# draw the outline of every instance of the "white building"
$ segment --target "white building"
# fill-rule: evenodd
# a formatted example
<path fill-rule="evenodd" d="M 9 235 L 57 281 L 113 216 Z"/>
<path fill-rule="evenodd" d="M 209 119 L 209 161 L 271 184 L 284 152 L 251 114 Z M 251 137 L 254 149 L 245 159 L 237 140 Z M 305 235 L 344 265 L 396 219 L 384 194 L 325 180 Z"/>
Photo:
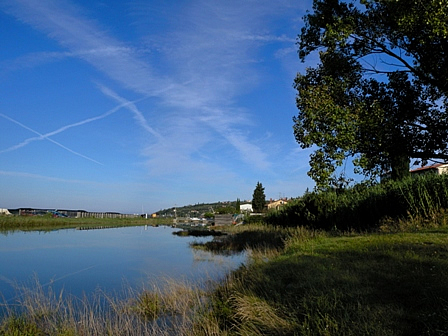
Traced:
<path fill-rule="evenodd" d="M 241 204 L 240 207 L 240 211 L 243 212 L 253 212 L 252 204 L 250 203 L 246 204 Z"/>
<path fill-rule="evenodd" d="M 439 175 L 441 174 L 448 173 L 448 165 L 447 163 L 443 164 L 439 163 L 440 164 L 436 164 L 429 166 L 421 167 L 410 171 L 411 175 L 415 176 L 416 175 L 420 175 L 424 174 L 431 173 Z"/>
<path fill-rule="evenodd" d="M 8 209 L 6 209 L 0 208 L 0 215 L 11 215 L 11 214 Z"/>

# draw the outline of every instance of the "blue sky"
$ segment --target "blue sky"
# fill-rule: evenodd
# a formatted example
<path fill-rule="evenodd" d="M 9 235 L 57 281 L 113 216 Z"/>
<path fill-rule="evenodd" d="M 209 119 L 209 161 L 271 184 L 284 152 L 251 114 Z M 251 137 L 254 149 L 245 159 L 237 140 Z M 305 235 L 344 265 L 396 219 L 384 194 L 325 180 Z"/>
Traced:
<path fill-rule="evenodd" d="M 300 149 L 293 136 L 292 118 L 296 113 L 295 92 L 292 86 L 295 75 L 307 67 L 298 60 L 295 43 L 306 10 L 311 10 L 311 1 L 267 0 L 191 0 L 187 1 L 135 0 L 126 1 L 0 0 L 0 33 L 2 42 L 0 60 L 0 208 L 35 207 L 83 209 L 89 211 L 114 211 L 129 213 L 152 212 L 160 209 L 191 204 L 251 198 L 257 182 L 264 184 L 266 198 L 296 197 L 315 184 L 306 174 L 310 151 Z"/>

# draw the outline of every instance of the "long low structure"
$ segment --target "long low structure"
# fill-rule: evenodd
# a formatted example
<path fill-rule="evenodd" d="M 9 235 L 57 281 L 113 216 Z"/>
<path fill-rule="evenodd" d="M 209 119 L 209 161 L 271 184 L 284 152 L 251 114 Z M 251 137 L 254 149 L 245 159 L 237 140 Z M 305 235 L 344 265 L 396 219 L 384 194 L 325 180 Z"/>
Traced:
<path fill-rule="evenodd" d="M 41 216 L 50 213 L 57 217 L 85 218 L 137 218 L 142 216 L 139 214 L 123 214 L 115 212 L 90 212 L 83 210 L 76 210 L 54 209 L 26 208 L 19 208 L 17 209 L 6 209 L 9 213 L 9 214 L 25 216 Z"/>

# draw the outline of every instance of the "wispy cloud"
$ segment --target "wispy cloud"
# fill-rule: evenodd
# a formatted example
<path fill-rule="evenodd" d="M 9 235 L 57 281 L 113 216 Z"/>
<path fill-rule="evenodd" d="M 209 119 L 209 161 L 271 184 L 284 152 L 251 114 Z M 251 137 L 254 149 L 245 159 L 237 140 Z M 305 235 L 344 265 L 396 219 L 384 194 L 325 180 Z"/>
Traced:
<path fill-rule="evenodd" d="M 183 157 L 186 164 L 195 162 L 194 156 L 203 148 L 218 140 L 224 141 L 234 149 L 242 162 L 262 171 L 272 167 L 265 149 L 251 138 L 250 129 L 255 125 L 247 111 L 235 108 L 235 104 L 241 95 L 251 91 L 262 78 L 263 74 L 255 71 L 254 65 L 258 62 L 257 47 L 271 42 L 291 43 L 291 38 L 284 35 L 276 36 L 265 29 L 266 20 L 272 13 L 271 1 L 258 1 L 256 7 L 252 2 L 230 1 L 198 1 L 178 12 L 171 8 L 178 19 L 164 36 L 150 35 L 147 39 L 149 48 L 157 48 L 155 55 L 146 55 L 145 59 L 132 47 L 107 34 L 104 29 L 85 17 L 81 10 L 66 0 L 22 0 L 11 2 L 6 0 L 5 10 L 24 22 L 43 32 L 60 43 L 68 51 L 57 54 L 30 55 L 30 61 L 38 62 L 40 57 L 77 57 L 82 59 L 126 88 L 145 96 L 157 98 L 158 111 L 151 111 L 151 116 L 159 119 L 158 124 L 166 125 L 162 130 L 150 126 L 145 115 L 135 104 L 104 86 L 100 86 L 101 91 L 130 110 L 138 124 L 153 136 L 157 144 L 147 145 L 144 153 L 149 156 L 152 163 L 167 167 L 166 159 Z M 200 125 L 206 129 L 202 134 L 192 134 L 190 125 Z M 26 140 L 20 146 L 43 137 L 51 141 L 47 136 L 34 131 L 39 137 Z M 149 8 L 147 12 L 140 15 L 152 15 Z M 161 68 L 171 70 L 162 73 Z"/>
<path fill-rule="evenodd" d="M 4 150 L 0 151 L 0 153 L 11 151 L 17 149 L 26 145 L 35 139 L 38 140 L 44 140 L 44 139 L 49 141 L 71 153 L 100 165 L 104 165 L 103 164 L 87 156 L 77 152 L 69 148 L 50 138 L 49 137 L 48 135 L 42 134 L 29 127 L 14 119 L 1 113 L 0 112 L 0 116 L 16 124 L 29 131 L 38 135 L 40 137 L 29 139 L 28 138 L 29 141 L 22 142 L 22 143 Z"/>
<path fill-rule="evenodd" d="M 35 174 L 24 172 L 12 171 L 8 171 L 0 170 L 0 176 L 18 177 L 23 178 L 39 179 L 44 180 L 56 182 L 68 183 L 83 184 L 90 185 L 94 184 L 98 184 L 97 182 L 81 180 L 73 180 L 54 177 Z"/>

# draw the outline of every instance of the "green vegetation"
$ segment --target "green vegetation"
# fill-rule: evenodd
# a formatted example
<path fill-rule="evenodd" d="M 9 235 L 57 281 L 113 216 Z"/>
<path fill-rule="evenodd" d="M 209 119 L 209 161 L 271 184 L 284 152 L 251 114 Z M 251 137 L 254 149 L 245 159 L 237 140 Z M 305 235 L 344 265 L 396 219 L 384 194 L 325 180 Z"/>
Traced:
<path fill-rule="evenodd" d="M 257 182 L 257 184 L 254 190 L 253 194 L 252 203 L 252 207 L 254 212 L 259 213 L 264 212 L 265 207 L 266 203 L 266 199 L 264 191 L 264 188 L 260 182 Z"/>
<path fill-rule="evenodd" d="M 444 220 L 443 211 L 448 208 L 448 175 L 436 175 L 429 174 L 416 178 L 410 178 L 400 182 L 391 181 L 370 187 L 360 185 L 346 189 L 331 189 L 325 192 L 317 192 L 307 193 L 300 198 L 289 203 L 279 210 L 268 213 L 265 218 L 266 222 L 273 225 L 288 226 L 304 226 L 315 229 L 336 230 L 355 230 L 359 231 L 377 229 L 385 222 L 419 218 L 429 219 L 433 221 Z"/>
<path fill-rule="evenodd" d="M 196 284 L 178 283 L 167 280 L 159 281 L 156 285 L 148 284 L 150 291 L 144 288 L 138 291 L 128 288 L 119 294 L 119 298 L 100 291 L 91 297 L 75 298 L 62 293 L 54 293 L 50 287 L 43 288 L 38 282 L 34 288 L 24 289 L 22 294 L 17 296 L 17 302 L 13 305 L 3 305 L 3 315 L 0 315 L 0 335 L 9 336 L 75 336 L 100 335 L 117 336 L 166 335 L 173 334 L 173 330 L 179 330 L 181 335 L 192 325 L 189 317 L 195 307 L 200 307 L 200 303 L 203 298 L 203 291 Z M 167 319 L 160 318 L 167 315 Z"/>
<path fill-rule="evenodd" d="M 156 213 L 160 217 L 174 217 L 176 211 L 177 217 L 196 217 L 207 214 L 212 217 L 214 212 L 220 212 L 229 210 L 231 214 L 236 212 L 239 199 L 235 201 L 226 201 L 210 203 L 200 203 L 193 205 L 189 205 L 161 210 Z"/>
<path fill-rule="evenodd" d="M 445 335 L 448 330 L 448 248 L 447 227 L 411 233 L 334 236 L 322 234 L 315 236 L 303 233 L 289 236 L 282 251 L 276 256 L 268 255 L 269 261 L 263 251 L 255 253 L 252 263 L 229 276 L 226 282 L 214 292 L 212 317 L 217 321 L 221 335 Z"/>
<path fill-rule="evenodd" d="M 0 232 L 5 232 L 19 230 L 25 231 L 28 230 L 39 230 L 46 231 L 59 229 L 80 228 L 103 228 L 146 225 L 155 225 L 172 224 L 171 219 L 161 218 L 153 218 L 145 219 L 140 217 L 134 218 L 66 218 L 62 217 L 54 218 L 50 216 L 4 216 L 0 215 Z"/>
<path fill-rule="evenodd" d="M 417 159 L 424 164 L 430 159 L 448 160 L 448 121 L 447 114 L 448 74 L 447 59 L 448 41 L 447 36 L 448 0 L 427 1 L 341 0 L 313 0 L 313 10 L 303 17 L 305 24 L 298 37 L 299 56 L 302 61 L 319 57 L 320 61 L 315 67 L 308 67 L 305 72 L 296 76 L 298 115 L 294 118 L 294 135 L 302 148 L 317 147 L 311 155 L 309 176 L 314 179 L 318 188 L 343 185 L 349 181 L 344 174 L 338 175 L 337 167 L 342 167 L 350 158 L 355 168 L 355 172 L 374 180 L 379 174 L 390 172 L 392 179 L 398 180 L 408 176 L 410 159 Z"/>

